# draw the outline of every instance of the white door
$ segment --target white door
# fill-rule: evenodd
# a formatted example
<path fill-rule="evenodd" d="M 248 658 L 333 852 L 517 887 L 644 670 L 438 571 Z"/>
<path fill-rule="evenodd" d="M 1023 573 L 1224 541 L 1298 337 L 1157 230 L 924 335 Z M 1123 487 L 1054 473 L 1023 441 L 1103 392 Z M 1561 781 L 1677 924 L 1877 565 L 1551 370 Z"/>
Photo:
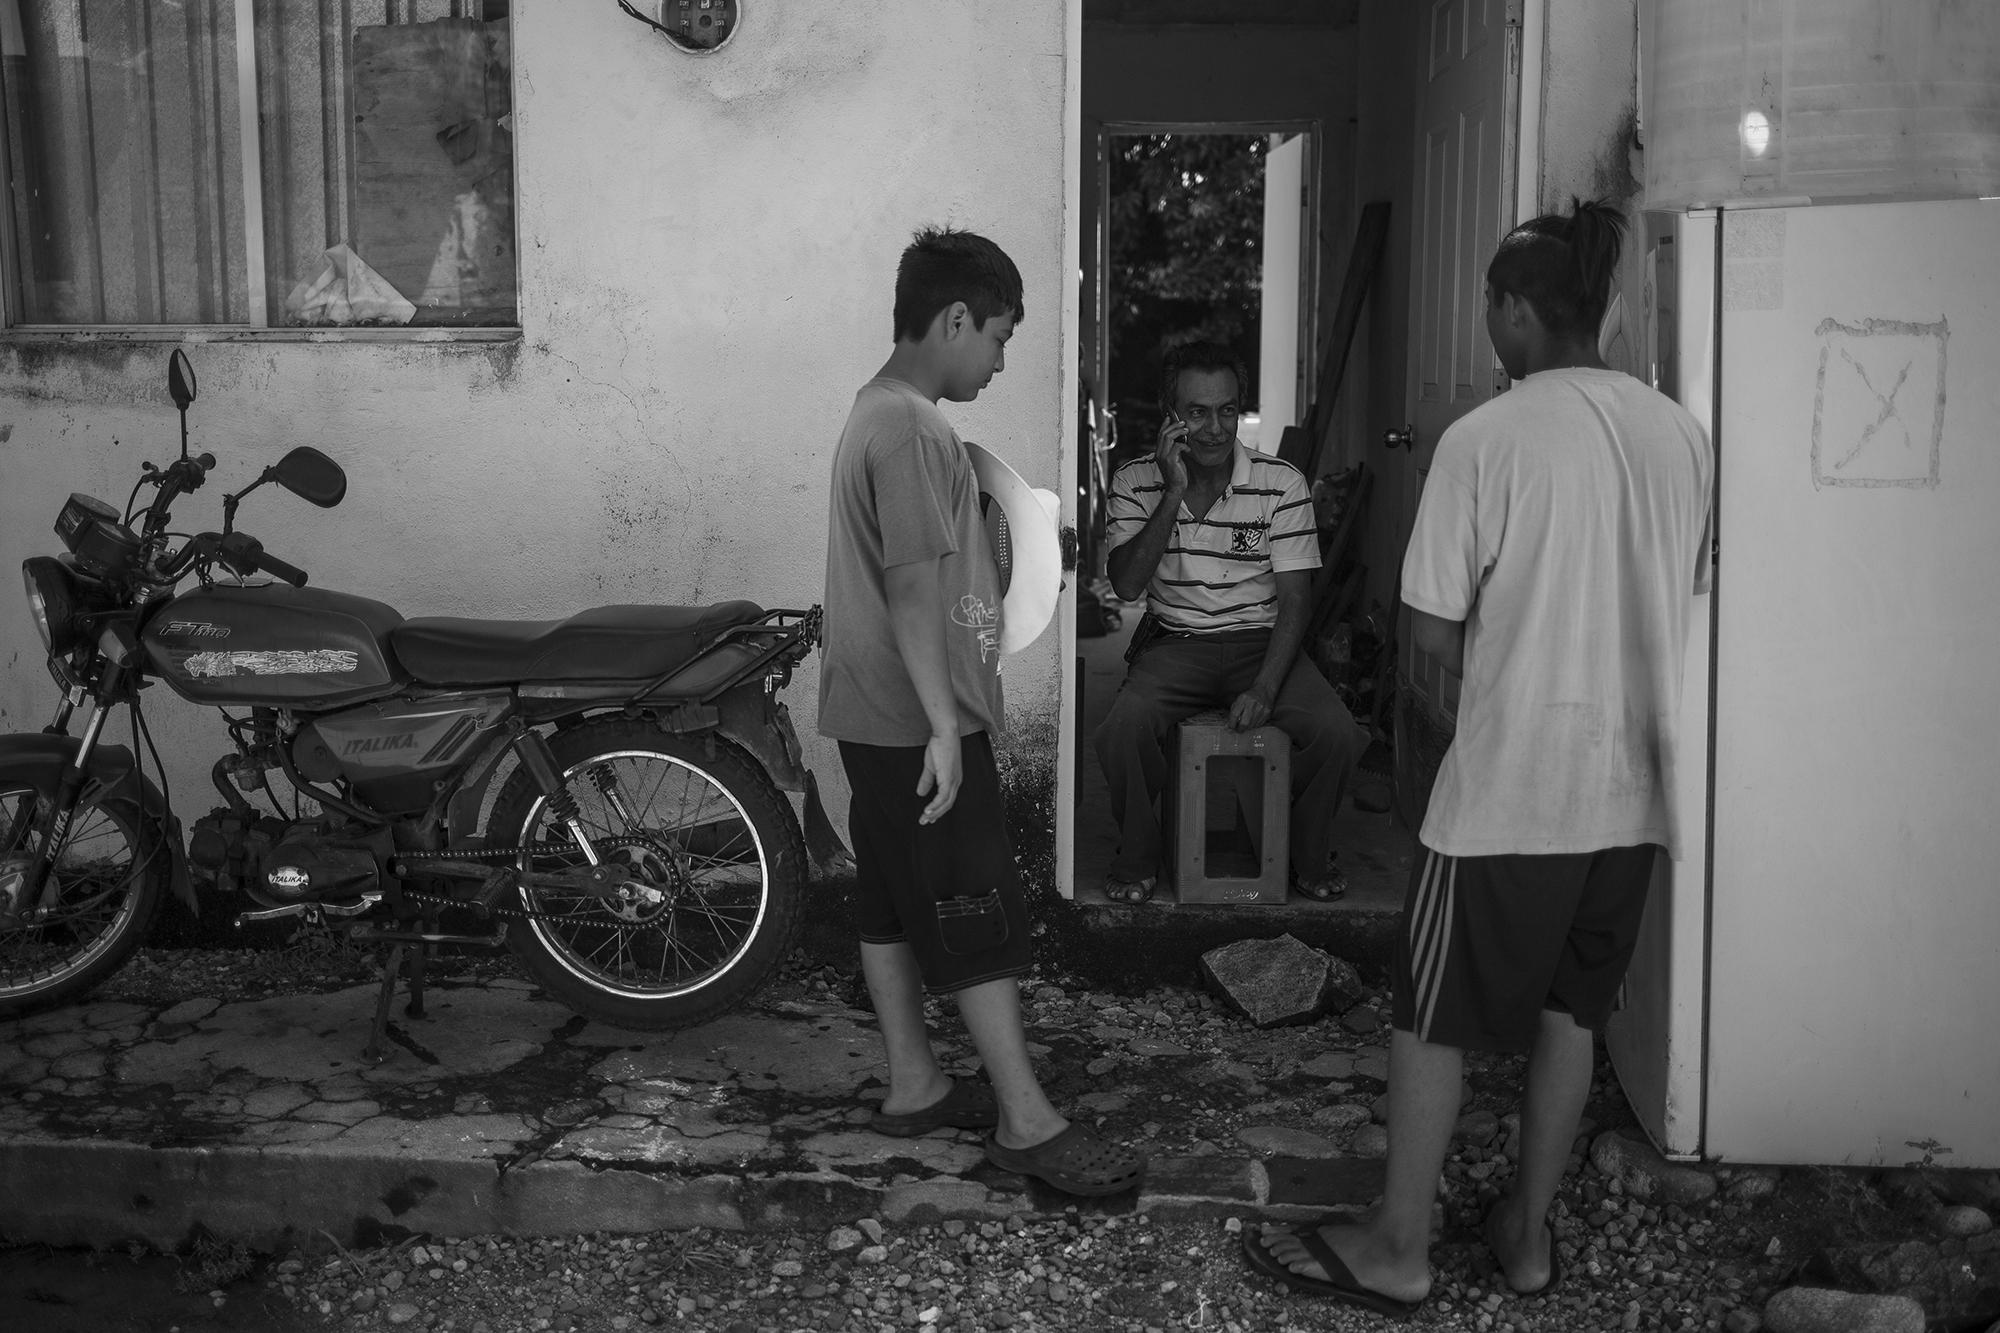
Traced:
<path fill-rule="evenodd" d="M 1398 537 L 1406 539 L 1438 436 L 1454 421 L 1491 397 L 1504 382 L 1485 331 L 1483 271 L 1513 219 L 1514 122 L 1519 73 L 1519 23 L 1506 0 L 1432 0 L 1423 31 L 1412 252 L 1410 389 L 1412 437 L 1405 448 L 1386 450 L 1385 467 L 1402 472 L 1387 492 L 1402 496 Z M 1412 724 L 1442 723 L 1455 714 L 1458 684 L 1429 655 L 1416 652 L 1405 627 L 1400 633 L 1406 680 L 1414 687 Z M 1439 754 L 1426 754 L 1425 773 L 1406 771 L 1404 757 L 1432 746 L 1399 744 L 1398 790 L 1407 814 L 1418 819 Z"/>
<path fill-rule="evenodd" d="M 1724 212 L 1720 409 L 1716 716 L 1707 1155 L 1726 1160 L 1868 1164 L 1934 1159 L 1949 1167 L 2000 1166 L 2000 747 L 2000 452 L 1993 439 L 2000 403 L 2000 202 L 1963 201 Z"/>
<path fill-rule="evenodd" d="M 1311 254 L 1305 242 L 1315 234 L 1308 218 L 1307 149 L 1313 138 L 1305 133 L 1272 134 L 1265 162 L 1262 246 L 1258 405 L 1259 427 L 1253 447 L 1276 455 L 1284 429 L 1299 422 L 1302 371 L 1301 340 L 1302 294 L 1311 288 Z"/>

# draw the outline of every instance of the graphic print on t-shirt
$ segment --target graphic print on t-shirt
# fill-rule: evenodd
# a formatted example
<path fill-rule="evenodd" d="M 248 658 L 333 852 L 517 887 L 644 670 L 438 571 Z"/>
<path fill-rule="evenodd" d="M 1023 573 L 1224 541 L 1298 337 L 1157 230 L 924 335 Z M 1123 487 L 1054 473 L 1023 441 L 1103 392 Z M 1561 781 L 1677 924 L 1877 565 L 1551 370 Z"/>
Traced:
<path fill-rule="evenodd" d="M 980 647 L 980 658 L 982 665 L 999 652 L 999 610 L 974 594 L 963 595 L 950 612 L 952 623 L 975 631 Z"/>

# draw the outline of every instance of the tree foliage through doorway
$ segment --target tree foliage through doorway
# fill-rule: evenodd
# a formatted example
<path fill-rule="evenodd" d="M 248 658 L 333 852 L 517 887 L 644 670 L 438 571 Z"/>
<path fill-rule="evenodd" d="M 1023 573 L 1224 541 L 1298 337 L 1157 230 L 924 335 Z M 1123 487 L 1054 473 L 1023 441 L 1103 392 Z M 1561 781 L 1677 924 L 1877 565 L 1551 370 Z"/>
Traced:
<path fill-rule="evenodd" d="M 1117 136 L 1112 139 L 1108 175 L 1110 385 L 1127 445 L 1150 444 L 1158 423 L 1154 384 L 1163 347 L 1200 338 L 1228 343 L 1243 353 L 1251 375 L 1249 408 L 1254 407 L 1261 306 L 1261 249 L 1266 135 L 1202 133 Z"/>

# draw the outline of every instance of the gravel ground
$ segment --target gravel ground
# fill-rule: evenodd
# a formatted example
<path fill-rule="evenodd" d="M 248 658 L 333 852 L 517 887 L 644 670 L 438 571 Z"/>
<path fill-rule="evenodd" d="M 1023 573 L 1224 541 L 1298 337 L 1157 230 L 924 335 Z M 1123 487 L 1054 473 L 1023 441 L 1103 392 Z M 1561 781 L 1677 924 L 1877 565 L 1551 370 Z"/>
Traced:
<path fill-rule="evenodd" d="M 411 1237 L 380 1250 L 336 1251 L 331 1241 L 261 1264 L 252 1276 L 216 1288 L 217 1310 L 247 1298 L 288 1301 L 306 1327 L 355 1331 L 402 1327 L 453 1333 L 531 1333 L 665 1328 L 717 1333 L 832 1333 L 849 1330 L 1340 1330 L 1384 1327 L 1378 1318 L 1293 1294 L 1248 1270 L 1239 1251 L 1245 1217 L 1198 1219 L 1121 1215 L 1113 1208 L 1025 1215 L 998 1222 L 898 1228 L 865 1218 L 829 1233 L 681 1231 L 536 1239 Z M 1757 1330 L 1762 1306 L 1776 1290 L 1811 1276 L 1814 1259 L 1840 1247 L 1899 1241 L 1945 1261 L 2000 1261 L 2000 1233 L 1945 1238 L 1937 1193 L 1923 1182 L 1966 1173 L 1718 1169 L 1716 1197 L 1684 1208 L 1636 1199 L 1589 1160 L 1581 1137 L 1554 1219 L 1569 1278 L 1555 1295 L 1529 1302 L 1510 1296 L 1477 1235 L 1478 1220 L 1512 1175 L 1505 1093 L 1519 1075 L 1518 1061 L 1469 1060 L 1470 1116 L 1445 1173 L 1432 1300 L 1409 1327 L 1489 1333 L 1494 1330 Z M 1362 1090 L 1297 1074 L 1339 1041 L 1378 1040 L 1382 996 L 1309 1028 L 1258 1031 L 1189 987 L 1156 987 L 1140 997 L 1097 993 L 1071 984 L 1030 986 L 1032 1036 L 1099 1049 L 1098 1040 L 1151 1029 L 1211 1058 L 1213 1075 L 1098 1103 L 1108 1132 L 1143 1136 L 1156 1153 L 1246 1152 L 1238 1130 L 1274 1126 L 1349 1137 L 1381 1114 Z M 99 993 L 104 998 L 169 1000 L 202 994 L 228 1000 L 349 985 L 371 976 L 373 959 L 310 936 L 273 951 L 146 951 Z M 768 991 L 769 996 L 828 996 L 866 1005 L 858 976 L 798 957 Z M 1607 1069 L 1602 1070 L 1587 1113 L 1600 1130 L 1632 1123 Z M 509 970 L 508 958 L 483 955 L 441 960 L 442 976 Z M 1160 1120 L 1137 1124 L 1141 1107 L 1158 1100 Z"/>
<path fill-rule="evenodd" d="M 1296 1330 L 1379 1329 L 1380 1319 L 1292 1294 L 1247 1270 L 1240 1255 L 1241 1220 L 1195 1221 L 1071 1213 L 975 1224 L 888 1228 L 869 1219 L 826 1233 L 745 1236 L 708 1231 L 532 1240 L 413 1240 L 372 1253 L 286 1259 L 264 1280 L 343 1331 L 408 1327 L 452 1333 L 665 1328 L 720 1333 L 873 1333 L 877 1330 Z M 1558 1230 L 1572 1275 L 1556 1295 L 1527 1302 L 1496 1291 L 1497 1270 L 1471 1235 L 1448 1228 L 1435 1255 L 1438 1277 L 1430 1305 L 1409 1327 L 1446 1330 L 1757 1329 L 1757 1310 L 1786 1266 L 1799 1221 L 1774 1193 L 1758 1205 L 1721 1204 L 1697 1216 L 1613 1196 L 1588 1166 L 1569 1192 Z M 1589 1203 L 1595 1224 L 1576 1213 L 1577 1202 Z"/>

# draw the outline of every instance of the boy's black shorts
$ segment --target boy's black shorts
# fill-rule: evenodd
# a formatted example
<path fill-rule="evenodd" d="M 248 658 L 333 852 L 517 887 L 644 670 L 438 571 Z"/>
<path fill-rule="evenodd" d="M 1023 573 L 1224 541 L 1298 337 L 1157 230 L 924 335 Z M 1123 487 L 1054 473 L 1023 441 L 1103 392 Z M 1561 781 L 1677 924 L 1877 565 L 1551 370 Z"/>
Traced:
<path fill-rule="evenodd" d="M 923 769 L 924 747 L 882 747 L 843 741 L 838 744 L 852 794 L 848 823 L 857 865 L 855 900 L 860 939 L 867 944 L 909 943 L 927 990 L 942 994 L 1028 971 L 1031 961 L 1029 925 L 1004 816 L 991 742 L 985 732 L 961 737 L 962 783 L 952 808 L 932 825 L 917 822 L 930 797 L 915 794 Z"/>
<path fill-rule="evenodd" d="M 1427 1042 L 1464 1049 L 1526 1053 L 1533 1045 L 1543 1009 L 1568 1013 L 1581 1028 L 1600 1029 L 1616 1004 L 1636 944 L 1651 879 L 1662 848 L 1648 844 L 1581 853 L 1453 858 L 1420 846 L 1399 926 L 1392 999 L 1392 1025 Z"/>

